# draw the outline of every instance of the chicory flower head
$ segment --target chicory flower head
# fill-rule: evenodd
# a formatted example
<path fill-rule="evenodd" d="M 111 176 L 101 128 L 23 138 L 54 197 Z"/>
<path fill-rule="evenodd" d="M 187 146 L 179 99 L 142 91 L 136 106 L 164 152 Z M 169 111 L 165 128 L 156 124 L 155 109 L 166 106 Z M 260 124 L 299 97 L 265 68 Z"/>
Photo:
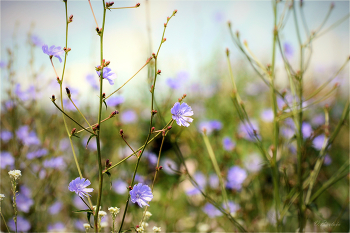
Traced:
<path fill-rule="evenodd" d="M 51 59 L 52 57 L 53 56 L 59 59 L 59 60 L 61 64 L 62 60 L 60 56 L 64 53 L 64 52 L 60 46 L 56 47 L 53 45 L 49 48 L 48 49 L 48 45 L 44 44 L 42 47 L 42 51 L 46 54 L 50 56 Z"/>
<path fill-rule="evenodd" d="M 71 181 L 68 187 L 68 188 L 71 192 L 75 192 L 77 194 L 81 197 L 83 198 L 84 196 L 87 197 L 88 195 L 91 196 L 88 192 L 92 192 L 93 190 L 93 188 L 85 188 L 91 184 L 91 182 L 87 179 L 82 179 L 79 177 L 72 181 Z"/>
<path fill-rule="evenodd" d="M 173 120 L 176 120 L 176 122 L 179 126 L 183 126 L 187 127 L 191 124 L 188 124 L 193 121 L 193 119 L 189 117 L 193 115 L 193 112 L 190 106 L 185 103 L 180 104 L 179 102 L 176 102 L 171 110 Z"/>
<path fill-rule="evenodd" d="M 108 80 L 108 81 L 110 85 L 114 85 L 114 81 L 113 81 L 116 77 L 115 73 L 110 71 L 112 70 L 111 69 L 107 67 L 104 67 L 103 70 L 103 78 Z M 102 71 L 96 71 L 96 72 L 100 78 L 101 72 Z"/>
<path fill-rule="evenodd" d="M 141 184 L 143 183 L 139 183 L 135 185 L 134 185 L 133 189 L 130 192 L 131 200 L 133 203 L 137 203 L 141 208 L 144 206 L 150 206 L 146 203 L 153 199 L 153 195 L 150 188 L 146 185 Z"/>

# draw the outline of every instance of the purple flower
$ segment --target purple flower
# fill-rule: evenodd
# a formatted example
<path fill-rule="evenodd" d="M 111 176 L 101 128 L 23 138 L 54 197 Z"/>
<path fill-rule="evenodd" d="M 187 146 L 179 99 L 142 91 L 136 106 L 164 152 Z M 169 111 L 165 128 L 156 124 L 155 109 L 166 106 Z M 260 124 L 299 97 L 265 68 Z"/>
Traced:
<path fill-rule="evenodd" d="M 115 73 L 110 71 L 112 70 L 111 69 L 107 67 L 104 67 L 103 70 L 103 78 L 108 80 L 108 81 L 110 85 L 114 85 L 114 81 L 113 81 L 116 77 Z M 96 72 L 100 78 L 101 72 L 102 71 L 96 71 Z"/>
<path fill-rule="evenodd" d="M 63 138 L 65 139 L 61 139 L 59 143 L 59 148 L 61 151 L 65 151 L 69 149 L 70 147 L 70 142 L 68 138 Z"/>
<path fill-rule="evenodd" d="M 122 180 L 120 179 L 118 179 L 113 181 L 112 186 L 113 190 L 118 194 L 125 194 L 123 193 L 127 192 L 127 190 L 128 184 Z"/>
<path fill-rule="evenodd" d="M 324 165 L 327 166 L 331 164 L 332 162 L 332 160 L 330 156 L 328 155 L 330 154 L 326 154 L 324 160 Z"/>
<path fill-rule="evenodd" d="M 79 196 L 75 195 L 72 201 L 74 205 L 77 209 L 85 209 L 86 207 L 85 203 L 83 202 Z"/>
<path fill-rule="evenodd" d="M 319 126 L 325 123 L 325 119 L 323 114 L 319 114 L 317 115 L 311 119 L 311 123 L 315 126 Z"/>
<path fill-rule="evenodd" d="M 27 232 L 31 229 L 31 225 L 30 222 L 23 217 L 21 216 L 17 216 L 17 231 L 20 232 Z M 14 231 L 16 230 L 16 226 L 13 219 L 11 219 L 10 221 L 9 219 L 8 225 L 11 230 Z"/>
<path fill-rule="evenodd" d="M 287 59 L 289 59 L 293 57 L 294 51 L 294 50 L 291 44 L 287 42 L 286 41 L 283 45 L 284 49 L 284 53 Z"/>
<path fill-rule="evenodd" d="M 239 126 L 239 135 L 247 140 L 251 141 L 255 141 L 257 137 L 260 138 L 258 125 L 256 121 L 255 120 L 251 120 L 250 123 L 246 122 L 241 122 Z M 255 135 L 256 134 L 258 136 L 255 136 Z"/>
<path fill-rule="evenodd" d="M 4 151 L 3 150 L 0 154 L 0 161 L 1 169 L 5 169 L 8 165 L 11 169 L 14 166 L 15 160 L 10 152 Z"/>
<path fill-rule="evenodd" d="M 23 185 L 21 186 L 20 187 L 20 193 L 21 193 L 26 196 L 29 197 L 31 197 L 32 193 L 32 192 L 27 186 Z"/>
<path fill-rule="evenodd" d="M 183 71 L 182 71 L 178 73 L 176 78 L 169 78 L 166 80 L 166 84 L 172 89 L 177 89 L 187 80 L 189 75 L 188 74 L 187 72 Z"/>
<path fill-rule="evenodd" d="M 41 39 L 37 36 L 36 35 L 32 35 L 31 38 L 31 43 L 34 45 L 38 46 L 42 46 L 44 44 Z"/>
<path fill-rule="evenodd" d="M 313 131 L 311 125 L 309 123 L 303 122 L 302 125 L 302 130 L 303 138 L 307 138 L 310 137 Z"/>
<path fill-rule="evenodd" d="M 251 154 L 246 157 L 245 156 L 244 162 L 243 162 L 246 169 L 250 172 L 256 172 L 260 171 L 260 170 L 262 166 L 262 160 L 260 156 L 258 154 L 254 153 L 255 154 Z"/>
<path fill-rule="evenodd" d="M 30 208 L 34 203 L 33 199 L 32 199 L 29 197 L 21 193 L 20 192 L 17 196 L 16 202 L 17 202 L 18 209 L 23 212 L 28 213 L 30 209 Z"/>
<path fill-rule="evenodd" d="M 208 203 L 203 207 L 203 211 L 211 218 L 218 217 L 216 216 L 221 216 L 222 214 L 216 207 L 209 203 Z"/>
<path fill-rule="evenodd" d="M 317 150 L 321 150 L 324 142 L 325 136 L 323 133 L 322 135 L 320 135 L 314 138 L 313 143 L 313 147 L 317 149 Z"/>
<path fill-rule="evenodd" d="M 86 77 L 86 80 L 89 82 L 93 89 L 98 90 L 99 90 L 99 85 L 95 77 L 96 76 L 92 74 L 88 74 Z"/>
<path fill-rule="evenodd" d="M 89 142 L 89 144 L 87 146 L 88 149 L 92 151 L 96 151 L 97 149 L 97 144 L 96 140 L 92 139 Z M 85 148 L 89 137 L 87 136 L 83 138 L 82 143 L 82 144 Z"/>
<path fill-rule="evenodd" d="M 178 169 L 178 165 L 172 160 L 168 158 L 163 159 L 160 163 L 160 164 L 163 168 L 163 171 L 169 175 L 172 175 L 177 174 L 172 170 L 176 170 Z"/>
<path fill-rule="evenodd" d="M 227 177 L 228 183 L 227 181 L 226 187 L 231 188 L 229 189 L 239 190 L 242 188 L 242 184 L 246 178 L 247 176 L 247 172 L 243 169 L 238 166 L 233 166 L 233 167 L 229 169 Z"/>
<path fill-rule="evenodd" d="M 191 196 L 193 195 L 200 194 L 200 190 L 203 190 L 205 188 L 207 181 L 206 182 L 206 177 L 203 173 L 199 172 L 196 172 L 193 177 L 197 184 L 198 184 L 199 188 L 199 190 L 196 188 L 191 189 L 186 192 L 187 195 Z"/>
<path fill-rule="evenodd" d="M 216 120 L 211 120 L 213 121 L 206 121 L 199 123 L 199 127 L 198 127 L 200 132 L 204 132 L 204 130 L 206 130 L 206 134 L 209 135 L 214 131 L 218 131 L 218 130 L 222 129 L 222 124 L 221 122 Z"/>
<path fill-rule="evenodd" d="M 141 183 L 134 185 L 133 189 L 130 192 L 131 201 L 134 203 L 137 203 L 141 208 L 144 206 L 150 206 L 146 203 L 151 201 L 153 197 L 153 195 L 150 188 L 146 185 L 144 185 Z"/>
<path fill-rule="evenodd" d="M 49 233 L 50 231 L 53 232 L 51 231 L 58 232 L 64 232 L 65 230 L 65 225 L 61 222 L 56 222 L 58 223 L 48 225 L 47 231 L 48 229 Z"/>
<path fill-rule="evenodd" d="M 16 132 L 17 138 L 23 142 L 23 144 L 28 146 L 35 145 L 40 145 L 40 141 L 38 137 L 37 137 L 35 132 L 33 131 L 29 132 L 29 126 L 25 125 L 20 127 L 19 127 L 17 131 Z"/>
<path fill-rule="evenodd" d="M 135 177 L 135 179 L 134 179 L 136 182 L 143 183 L 145 182 L 145 178 L 143 176 L 136 174 Z"/>
<path fill-rule="evenodd" d="M 124 101 L 124 97 L 122 96 L 113 96 L 109 98 L 106 101 L 106 102 L 108 106 L 112 106 L 114 107 L 123 103 Z"/>
<path fill-rule="evenodd" d="M 190 106 L 187 105 L 187 103 L 183 103 L 181 104 L 178 102 L 176 102 L 171 110 L 173 120 L 176 120 L 176 122 L 179 126 L 183 126 L 187 127 L 191 124 L 188 123 L 193 121 L 193 119 L 189 117 L 193 115 L 193 112 Z"/>
<path fill-rule="evenodd" d="M 3 68 L 7 66 L 7 63 L 3 61 L 0 61 L 0 68 Z"/>
<path fill-rule="evenodd" d="M 235 213 L 240 209 L 240 205 L 234 202 L 230 201 L 228 201 L 228 208 L 230 211 L 230 213 Z M 227 205 L 226 203 L 222 203 L 224 204 L 222 205 L 225 210 Z"/>
<path fill-rule="evenodd" d="M 217 175 L 215 174 L 211 174 L 209 177 L 209 186 L 214 189 L 217 189 L 219 186 L 219 179 Z"/>
<path fill-rule="evenodd" d="M 27 159 L 31 160 L 32 159 L 41 157 L 47 155 L 48 153 L 47 149 L 46 149 L 42 148 L 44 149 L 39 149 L 35 151 L 31 152 L 30 152 L 26 155 Z"/>
<path fill-rule="evenodd" d="M 123 111 L 120 116 L 120 119 L 122 123 L 126 124 L 135 122 L 137 120 L 137 116 L 135 112 L 136 111 L 130 110 L 125 110 L 127 111 Z"/>
<path fill-rule="evenodd" d="M 9 141 L 11 138 L 12 140 L 13 135 L 12 132 L 4 130 L 2 131 L 1 132 L 0 136 L 2 140 L 2 141 L 6 142 L 5 143 Z"/>
<path fill-rule="evenodd" d="M 62 60 L 60 56 L 65 52 L 61 49 L 61 47 L 60 46 L 56 47 L 53 45 L 49 48 L 48 49 L 48 45 L 44 44 L 42 47 L 42 51 L 46 54 L 50 56 L 50 60 L 52 57 L 53 56 L 59 59 L 59 60 L 61 64 Z"/>
<path fill-rule="evenodd" d="M 232 141 L 230 137 L 227 137 L 223 138 L 223 142 L 222 140 L 224 150 L 228 151 L 232 151 L 235 147 L 236 146 L 235 142 Z"/>
<path fill-rule="evenodd" d="M 93 192 L 93 188 L 85 188 L 91 184 L 91 182 L 87 179 L 82 179 L 79 177 L 72 181 L 71 181 L 68 187 L 68 188 L 71 192 L 75 192 L 77 194 L 81 197 L 83 198 L 84 196 L 87 197 L 88 195 L 91 196 L 88 192 Z"/>
<path fill-rule="evenodd" d="M 54 157 L 50 159 L 48 159 L 43 161 L 43 166 L 46 168 L 51 168 L 55 169 L 62 170 L 66 168 L 66 164 L 63 158 L 64 157 Z"/>
<path fill-rule="evenodd" d="M 85 222 L 79 219 L 77 220 L 76 220 L 74 224 L 75 228 L 79 230 L 84 232 L 85 231 L 84 224 Z"/>
<path fill-rule="evenodd" d="M 145 151 L 143 154 L 143 156 L 147 158 L 147 159 L 151 166 L 152 165 L 156 165 L 158 160 L 158 158 L 156 154 L 152 152 Z"/>
<path fill-rule="evenodd" d="M 55 202 L 55 203 L 51 205 L 48 209 L 48 212 L 52 215 L 54 215 L 60 212 L 62 208 L 62 202 L 58 201 Z"/>
<path fill-rule="evenodd" d="M 262 120 L 266 122 L 272 122 L 274 117 L 274 113 L 273 113 L 272 109 L 265 109 L 261 114 L 261 116 L 260 114 Z"/>

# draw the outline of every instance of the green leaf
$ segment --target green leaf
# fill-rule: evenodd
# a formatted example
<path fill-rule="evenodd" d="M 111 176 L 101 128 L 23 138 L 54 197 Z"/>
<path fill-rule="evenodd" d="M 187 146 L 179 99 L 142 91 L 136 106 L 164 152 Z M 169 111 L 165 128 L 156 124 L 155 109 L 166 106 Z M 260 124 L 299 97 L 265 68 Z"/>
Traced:
<path fill-rule="evenodd" d="M 87 147 L 89 143 L 90 140 L 95 136 L 97 136 L 95 134 L 91 134 L 88 140 L 86 146 L 86 150 L 87 148 Z"/>
<path fill-rule="evenodd" d="M 109 176 L 110 180 L 110 191 L 112 187 L 111 174 L 108 170 L 107 172 L 104 173 L 107 174 Z"/>
<path fill-rule="evenodd" d="M 80 137 L 74 134 L 71 136 L 75 137 L 80 138 Z"/>
<path fill-rule="evenodd" d="M 107 105 L 105 101 L 105 99 L 103 99 L 103 103 L 105 104 L 106 108 L 107 111 Z"/>
<path fill-rule="evenodd" d="M 88 223 L 89 223 L 91 228 L 93 229 L 93 227 L 90 222 L 90 218 L 92 214 L 92 212 L 87 212 L 87 217 Z"/>
<path fill-rule="evenodd" d="M 77 213 L 91 212 L 91 213 L 93 212 L 89 209 L 84 209 L 86 210 L 77 210 L 72 212 Z"/>

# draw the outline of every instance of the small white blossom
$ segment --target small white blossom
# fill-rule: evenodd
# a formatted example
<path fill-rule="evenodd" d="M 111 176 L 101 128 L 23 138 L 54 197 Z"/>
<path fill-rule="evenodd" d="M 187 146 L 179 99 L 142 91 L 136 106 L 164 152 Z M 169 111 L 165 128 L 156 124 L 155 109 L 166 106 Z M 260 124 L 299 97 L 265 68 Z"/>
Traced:
<path fill-rule="evenodd" d="M 136 231 L 139 232 L 144 232 L 144 227 L 143 226 L 139 226 L 140 227 L 136 228 Z"/>
<path fill-rule="evenodd" d="M 93 206 L 93 210 L 96 211 L 96 206 Z M 101 209 L 101 205 L 99 209 L 100 211 Z"/>
<path fill-rule="evenodd" d="M 104 211 L 100 210 L 98 214 L 99 216 L 103 217 L 107 215 L 108 214 Z"/>
<path fill-rule="evenodd" d="M 84 223 L 83 226 L 86 230 L 90 229 L 90 225 L 88 223 Z"/>
<path fill-rule="evenodd" d="M 154 232 L 161 232 L 161 227 L 158 227 L 154 226 L 153 229 Z"/>
<path fill-rule="evenodd" d="M 147 211 L 146 210 L 145 216 L 147 217 L 151 217 L 152 216 L 151 212 Z"/>
<path fill-rule="evenodd" d="M 101 222 L 100 226 L 101 224 L 101 228 L 109 227 L 108 226 L 108 222 L 104 221 L 106 222 Z"/>
<path fill-rule="evenodd" d="M 108 210 L 112 215 L 116 215 L 120 212 L 120 208 L 116 207 L 109 207 Z"/>
<path fill-rule="evenodd" d="M 8 172 L 9 176 L 15 180 L 19 179 L 19 178 L 21 175 L 21 171 L 19 170 L 12 170 Z"/>
<path fill-rule="evenodd" d="M 5 196 L 4 194 L 0 194 L 0 201 L 2 201 Z"/>
<path fill-rule="evenodd" d="M 140 225 L 143 227 L 148 227 L 149 224 L 146 222 L 142 222 Z"/>

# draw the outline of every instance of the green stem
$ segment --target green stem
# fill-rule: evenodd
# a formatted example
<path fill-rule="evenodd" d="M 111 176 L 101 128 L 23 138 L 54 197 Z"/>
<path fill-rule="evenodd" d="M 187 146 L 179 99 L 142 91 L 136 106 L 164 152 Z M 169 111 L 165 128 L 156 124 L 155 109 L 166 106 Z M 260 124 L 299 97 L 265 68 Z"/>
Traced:
<path fill-rule="evenodd" d="M 96 233 L 99 231 L 98 226 L 99 208 L 101 205 L 102 192 L 103 184 L 103 176 L 102 172 L 103 170 L 102 166 L 101 149 L 100 140 L 101 128 L 101 118 L 102 112 L 103 96 L 102 98 L 103 92 L 103 65 L 102 67 L 103 61 L 103 38 L 105 27 L 105 17 L 106 15 L 105 2 L 106 1 L 102 0 L 103 6 L 103 18 L 102 29 L 100 33 L 100 57 L 102 69 L 100 73 L 100 92 L 99 99 L 100 97 L 99 105 L 98 122 L 99 128 L 97 131 L 96 141 L 97 143 L 97 160 L 99 168 L 99 185 L 97 201 L 96 207 L 96 211 L 94 217 L 95 227 L 95 231 Z"/>
<path fill-rule="evenodd" d="M 10 231 L 7 225 L 3 215 L 1 210 L 0 213 L 2 217 L 3 221 L 8 232 L 10 232 Z"/>
<path fill-rule="evenodd" d="M 71 98 L 69 98 L 72 103 L 74 106 L 84 119 L 91 129 L 93 128 L 91 126 L 85 117 L 79 109 L 75 104 Z"/>

